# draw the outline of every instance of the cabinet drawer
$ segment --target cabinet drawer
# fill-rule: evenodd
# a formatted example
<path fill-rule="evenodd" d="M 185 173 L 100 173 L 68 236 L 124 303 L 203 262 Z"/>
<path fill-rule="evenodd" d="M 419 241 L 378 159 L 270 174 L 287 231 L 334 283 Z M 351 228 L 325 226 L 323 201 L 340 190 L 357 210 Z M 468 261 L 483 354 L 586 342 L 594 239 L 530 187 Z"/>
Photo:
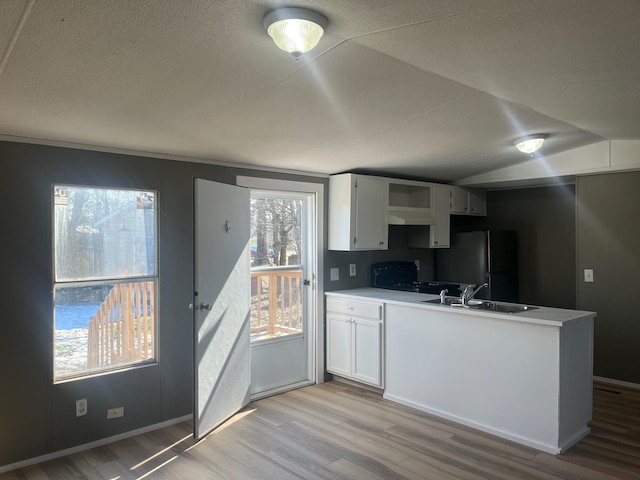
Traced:
<path fill-rule="evenodd" d="M 361 302 L 343 299 L 328 297 L 327 300 L 327 312 L 332 312 L 376 319 L 381 319 L 382 309 L 382 305 L 380 304 Z"/>

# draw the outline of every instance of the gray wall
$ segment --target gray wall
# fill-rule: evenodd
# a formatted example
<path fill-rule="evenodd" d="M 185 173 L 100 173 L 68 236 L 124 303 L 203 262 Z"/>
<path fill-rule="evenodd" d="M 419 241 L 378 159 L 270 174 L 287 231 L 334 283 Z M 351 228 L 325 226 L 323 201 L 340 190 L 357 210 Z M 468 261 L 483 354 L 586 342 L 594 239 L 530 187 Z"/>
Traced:
<path fill-rule="evenodd" d="M 640 216 L 640 171 L 614 174 L 579 177 L 576 186 L 569 185 L 494 191 L 487 192 L 487 217 L 451 216 L 452 231 L 491 229 L 516 230 L 519 240 L 519 273 L 520 301 L 525 303 L 598 312 L 595 324 L 594 375 L 640 384 L 640 314 L 636 304 L 640 294 Z M 424 266 L 422 279 L 429 279 L 433 271 L 433 250 L 408 249 L 401 227 L 390 236 L 390 250 L 386 252 L 327 252 L 326 271 L 332 266 L 340 266 L 341 282 L 326 282 L 327 289 L 350 288 L 368 286 L 368 276 L 360 276 L 356 279 L 343 279 L 348 271 L 348 263 L 357 263 L 359 273 L 375 261 L 420 259 Z M 585 267 L 594 269 L 595 283 L 586 283 L 582 280 Z"/>
<path fill-rule="evenodd" d="M 487 217 L 451 216 L 451 232 L 489 229 L 504 230 L 514 230 L 518 233 L 519 249 L 519 293 L 521 302 L 537 305 L 553 306 L 563 308 L 575 308 L 575 187 L 571 185 L 551 187 L 493 191 L 487 193 Z M 389 250 L 368 252 L 328 252 L 325 262 L 326 290 L 333 290 L 369 286 L 369 268 L 371 263 L 392 260 L 420 260 L 421 268 L 419 280 L 434 280 L 435 249 L 407 248 L 407 227 L 391 226 L 389 233 Z M 329 282 L 329 270 L 332 266 L 340 268 L 340 282 Z M 357 263 L 358 278 L 348 277 L 349 263 Z"/>
<path fill-rule="evenodd" d="M 234 184 L 236 174 L 255 175 L 259 172 L 200 164 L 6 142 L 0 142 L 0 154 L 4 183 L 1 193 L 0 282 L 0 465 L 4 465 L 186 415 L 192 413 L 192 315 L 187 306 L 192 300 L 193 266 L 192 206 L 193 198 L 193 176 Z M 51 187 L 53 183 L 157 189 L 159 193 L 159 364 L 55 385 L 52 381 L 52 220 Z M 276 175 L 266 173 L 262 175 L 301 181 L 328 183 L 326 179 L 293 175 Z M 88 416 L 75 418 L 75 401 L 79 398 L 88 398 Z M 125 417 L 107 422 L 106 408 L 125 406 Z"/>
<path fill-rule="evenodd" d="M 412 261 L 419 260 L 420 268 L 418 275 L 418 280 L 433 280 L 435 260 L 434 249 L 408 248 L 407 228 L 402 226 L 390 226 L 389 231 L 388 250 L 359 252 L 328 251 L 325 257 L 325 285 L 326 291 L 333 291 L 342 289 L 366 287 L 370 286 L 370 265 L 374 263 L 393 260 Z M 330 281 L 330 268 L 339 268 L 340 281 Z M 357 275 L 353 277 L 349 277 L 349 267 L 350 263 L 355 263 Z"/>
<path fill-rule="evenodd" d="M 578 222 L 577 226 L 578 272 L 577 305 L 579 309 L 596 311 L 594 375 L 601 376 L 640 384 L 640 311 L 638 307 L 640 290 L 640 172 L 623 173 L 581 177 L 578 182 L 577 195 Z M 594 270 L 594 283 L 583 282 L 583 271 L 586 267 Z"/>
<path fill-rule="evenodd" d="M 576 250 L 575 235 L 575 188 L 573 185 L 493 191 L 487 192 L 487 218 L 464 217 L 456 216 L 452 218 L 452 230 L 463 231 L 478 229 L 513 230 L 517 232 L 518 240 L 519 286 L 519 301 L 523 303 L 574 309 L 576 296 L 575 267 Z"/>
<path fill-rule="evenodd" d="M 1 198 L 0 273 L 0 466 L 185 415 L 192 412 L 192 318 L 186 306 L 191 301 L 193 274 L 192 200 L 194 176 L 234 184 L 236 174 L 255 175 L 255 171 L 70 149 L 0 142 L 0 160 L 5 175 Z M 58 183 L 156 189 L 160 191 L 160 336 L 160 364 L 56 385 L 52 384 L 52 309 L 51 184 Z M 640 172 L 579 178 L 577 193 L 577 220 L 574 211 L 576 194 L 571 186 L 488 192 L 488 218 L 452 217 L 452 229 L 515 229 L 520 235 L 520 259 L 521 298 L 523 302 L 573 308 L 577 285 L 577 308 L 597 311 L 595 362 L 595 375 L 640 383 L 640 321 L 634 303 L 640 288 L 640 223 L 635 218 L 640 199 Z M 406 228 L 391 227 L 388 252 L 325 252 L 325 290 L 369 286 L 369 264 L 389 260 L 421 260 L 420 280 L 433 279 L 434 250 L 407 248 Z M 106 407 L 125 405 L 125 418 L 107 422 L 105 418 Z M 76 398 L 89 398 L 89 415 L 75 418 Z M 267 174 L 263 176 L 325 183 L 323 178 Z M 582 283 L 582 268 L 595 269 L 595 284 Z M 329 282 L 329 268 L 340 268 L 341 281 Z M 357 263 L 357 277 L 348 277 L 349 263 Z M 578 261 L 576 265 L 576 232 Z"/>
<path fill-rule="evenodd" d="M 640 171 L 613 174 L 578 177 L 576 187 L 561 186 L 487 192 L 488 216 L 473 223 L 464 218 L 453 220 L 456 228 L 468 229 L 473 228 L 512 229 L 518 232 L 520 248 L 519 261 L 520 296 L 522 302 L 597 312 L 594 345 L 594 375 L 640 384 L 640 317 L 634 301 L 640 297 L 640 222 L 637 214 L 640 203 Z M 595 283 L 584 283 L 583 272 L 586 267 L 594 269 Z"/>

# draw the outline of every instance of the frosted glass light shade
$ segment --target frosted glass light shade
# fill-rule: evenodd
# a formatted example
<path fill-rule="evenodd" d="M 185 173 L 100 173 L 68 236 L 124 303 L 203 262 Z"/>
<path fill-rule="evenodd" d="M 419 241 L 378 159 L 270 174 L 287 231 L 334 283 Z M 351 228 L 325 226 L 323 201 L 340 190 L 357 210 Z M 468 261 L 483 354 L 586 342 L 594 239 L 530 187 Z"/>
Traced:
<path fill-rule="evenodd" d="M 514 142 L 514 144 L 518 150 L 524 153 L 531 154 L 535 152 L 541 148 L 547 135 L 531 135 L 521 138 Z"/>
<path fill-rule="evenodd" d="M 323 34 L 328 22 L 326 18 L 319 14 L 300 8 L 284 8 L 274 10 L 265 16 L 264 21 L 264 26 L 276 45 L 281 49 L 291 54 L 296 58 L 300 55 L 314 48 L 318 43 Z"/>

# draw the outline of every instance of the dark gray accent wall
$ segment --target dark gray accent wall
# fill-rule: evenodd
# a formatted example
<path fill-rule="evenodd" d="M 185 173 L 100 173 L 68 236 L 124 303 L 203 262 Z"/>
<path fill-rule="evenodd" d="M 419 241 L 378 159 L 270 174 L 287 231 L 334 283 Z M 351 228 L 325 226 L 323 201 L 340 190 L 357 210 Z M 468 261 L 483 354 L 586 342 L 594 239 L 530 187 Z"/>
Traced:
<path fill-rule="evenodd" d="M 594 375 L 636 383 L 640 383 L 640 315 L 638 305 L 640 294 L 640 216 L 638 212 L 640 204 L 640 172 L 623 173 L 580 177 L 578 181 L 577 196 L 578 223 L 577 228 L 578 259 L 577 268 L 578 285 L 577 292 L 577 308 L 585 310 L 596 311 Z M 585 268 L 594 269 L 594 283 L 583 282 L 583 272 Z"/>
<path fill-rule="evenodd" d="M 575 263 L 576 254 L 575 231 L 575 187 L 571 185 L 558 185 L 560 186 L 493 191 L 487 192 L 487 217 L 470 217 L 452 216 L 452 231 L 465 231 L 481 229 L 506 230 L 513 230 L 517 232 L 518 240 L 519 301 L 522 303 L 574 309 L 576 296 Z"/>
<path fill-rule="evenodd" d="M 575 309 L 576 290 L 575 269 L 576 248 L 575 237 L 575 188 L 572 184 L 560 186 L 493 191 L 487 192 L 487 217 L 451 215 L 451 232 L 489 229 L 502 230 L 514 230 L 518 233 L 519 251 L 519 296 L 522 303 Z M 326 288 L 332 290 L 369 286 L 368 270 L 371 263 L 392 260 L 421 260 L 420 280 L 436 280 L 434 268 L 435 249 L 408 248 L 407 232 L 409 227 L 391 226 L 389 232 L 389 250 L 365 252 L 328 252 L 325 262 Z M 366 268 L 366 275 L 358 274 L 357 278 L 348 277 L 348 263 L 356 263 L 359 272 Z M 340 282 L 329 282 L 329 271 L 331 267 L 340 267 Z"/>
<path fill-rule="evenodd" d="M 388 250 L 356 252 L 328 251 L 325 257 L 325 291 L 332 291 L 344 289 L 366 287 L 370 286 L 370 264 L 379 262 L 396 260 L 409 261 L 419 260 L 420 268 L 417 279 L 424 281 L 433 280 L 435 263 L 434 250 L 425 248 L 408 248 L 407 227 L 391 225 L 389 229 Z M 339 281 L 330 281 L 330 268 L 339 268 L 340 276 Z M 354 278 L 349 276 L 349 267 L 350 263 L 355 263 L 357 274 Z"/>
<path fill-rule="evenodd" d="M 193 272 L 193 177 L 199 177 L 234 185 L 236 175 L 259 175 L 258 171 L 159 159 L 8 142 L 0 142 L 0 162 L 4 180 L 0 195 L 0 254 L 3 260 L 0 273 L 0 466 L 9 464 L 191 414 L 192 410 L 193 342 L 192 314 L 187 307 L 192 300 Z M 52 381 L 53 336 L 52 321 L 52 211 L 51 186 L 55 183 L 152 189 L 159 191 L 159 364 L 54 385 Z M 259 176 L 320 183 L 329 184 L 324 178 L 268 173 Z M 88 415 L 75 418 L 75 399 L 88 398 Z M 106 421 L 106 408 L 125 406 L 124 418 Z"/>

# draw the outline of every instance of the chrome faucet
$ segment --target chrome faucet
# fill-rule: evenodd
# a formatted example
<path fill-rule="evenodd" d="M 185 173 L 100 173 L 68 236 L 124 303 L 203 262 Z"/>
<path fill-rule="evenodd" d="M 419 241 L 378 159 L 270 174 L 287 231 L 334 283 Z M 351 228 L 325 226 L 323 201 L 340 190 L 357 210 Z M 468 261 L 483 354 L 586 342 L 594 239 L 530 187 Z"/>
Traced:
<path fill-rule="evenodd" d="M 462 305 L 466 305 L 469 300 L 473 299 L 473 298 L 482 288 L 487 287 L 488 287 L 488 283 L 484 283 L 474 290 L 475 285 L 468 285 L 464 290 L 461 295 L 461 301 Z"/>
<path fill-rule="evenodd" d="M 441 304 L 445 304 L 446 302 L 446 295 L 448 292 L 448 290 L 446 289 L 444 289 L 440 291 L 440 302 Z"/>

